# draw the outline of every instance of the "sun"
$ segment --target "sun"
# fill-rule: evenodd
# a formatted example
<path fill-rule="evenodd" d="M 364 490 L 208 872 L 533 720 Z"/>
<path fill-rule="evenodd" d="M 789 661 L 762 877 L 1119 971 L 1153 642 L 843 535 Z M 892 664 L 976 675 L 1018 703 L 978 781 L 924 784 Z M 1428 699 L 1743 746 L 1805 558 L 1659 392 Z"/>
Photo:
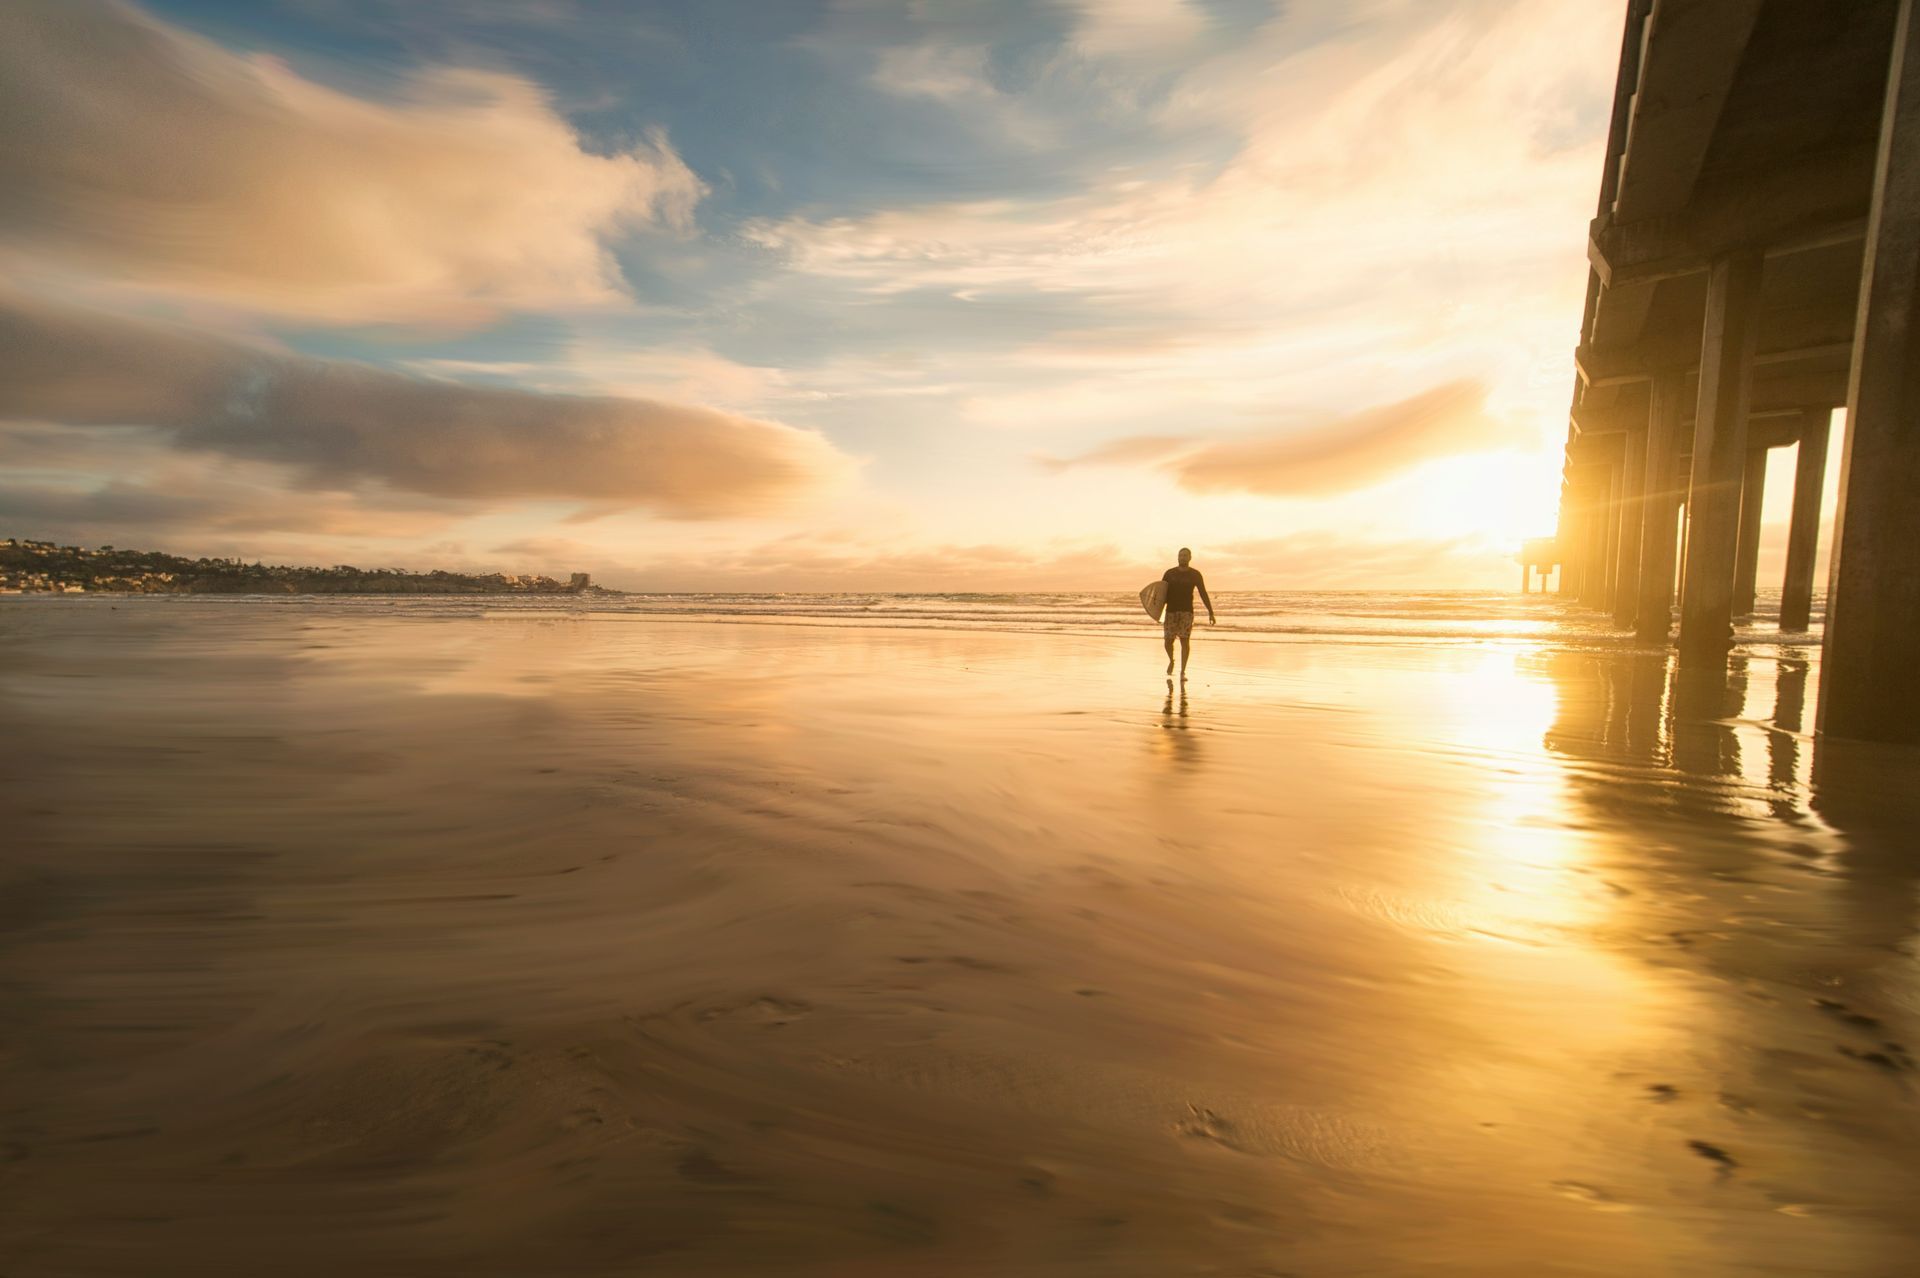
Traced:
<path fill-rule="evenodd" d="M 1398 514 L 1410 535 L 1440 539 L 1472 539 L 1517 545 L 1524 540 L 1550 534 L 1556 525 L 1559 458 L 1556 452 L 1501 451 L 1441 459 L 1415 469 L 1394 485 Z"/>

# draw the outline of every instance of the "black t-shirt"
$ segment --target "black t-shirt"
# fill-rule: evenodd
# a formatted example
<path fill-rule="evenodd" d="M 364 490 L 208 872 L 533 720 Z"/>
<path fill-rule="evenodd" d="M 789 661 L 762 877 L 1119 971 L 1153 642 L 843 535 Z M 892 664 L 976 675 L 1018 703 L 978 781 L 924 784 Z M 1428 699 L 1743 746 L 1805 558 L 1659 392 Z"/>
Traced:
<path fill-rule="evenodd" d="M 1196 587 L 1203 587 L 1203 577 L 1199 571 L 1187 566 L 1176 566 L 1163 573 L 1163 580 L 1167 586 L 1166 609 L 1171 612 L 1194 612 L 1193 596 Z"/>

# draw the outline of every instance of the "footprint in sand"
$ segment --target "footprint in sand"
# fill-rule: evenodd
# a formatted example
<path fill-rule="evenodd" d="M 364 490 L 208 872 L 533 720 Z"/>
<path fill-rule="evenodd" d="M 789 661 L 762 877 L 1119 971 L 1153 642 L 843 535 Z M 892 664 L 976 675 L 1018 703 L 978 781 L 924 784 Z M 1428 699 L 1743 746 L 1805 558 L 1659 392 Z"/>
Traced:
<path fill-rule="evenodd" d="M 1912 1071 L 1915 1067 L 1914 1059 L 1902 1044 L 1890 1040 L 1883 1042 L 1878 1050 L 1859 1050 L 1843 1045 L 1836 1047 L 1839 1053 L 1852 1059 L 1892 1072 L 1900 1073 Z"/>
<path fill-rule="evenodd" d="M 1740 1165 L 1727 1151 L 1706 1141 L 1696 1139 L 1687 1141 L 1687 1147 L 1700 1157 L 1718 1165 L 1721 1177 L 1728 1175 Z"/>
<path fill-rule="evenodd" d="M 1847 1024 L 1868 1031 L 1879 1031 L 1882 1027 L 1881 1021 L 1876 1017 L 1855 1011 L 1845 1003 L 1839 1000 L 1827 998 L 1814 998 L 1811 1005 L 1826 1014 Z"/>
<path fill-rule="evenodd" d="M 604 1125 L 606 1120 L 603 1114 L 596 1109 L 589 1107 L 583 1107 L 575 1110 L 564 1118 L 561 1125 L 565 1130 L 574 1131 Z"/>
<path fill-rule="evenodd" d="M 743 1179 L 740 1173 L 718 1161 L 707 1150 L 693 1149 L 684 1154 L 676 1163 L 676 1170 L 683 1178 L 700 1183 L 716 1184 L 737 1182 Z"/>
<path fill-rule="evenodd" d="M 758 1023 L 769 1028 L 780 1028 L 811 1013 L 814 1007 L 805 1001 L 764 994 L 744 1004 L 709 1007 L 697 1013 L 697 1019 L 703 1023 L 724 1019 L 738 1019 Z"/>
<path fill-rule="evenodd" d="M 515 1061 L 509 1050 L 511 1046 L 509 1042 L 502 1040 L 488 1040 L 480 1044 L 467 1045 L 464 1049 L 466 1055 L 476 1063 L 488 1065 L 498 1071 L 510 1070 L 514 1065 Z"/>
<path fill-rule="evenodd" d="M 1234 1123 L 1209 1109 L 1188 1104 L 1188 1117 L 1177 1125 L 1176 1132 L 1190 1138 L 1208 1141 L 1235 1152 L 1246 1152 L 1238 1140 Z"/>
<path fill-rule="evenodd" d="M 915 965 L 938 962 L 974 971 L 998 973 L 1009 973 L 1016 970 L 1008 965 L 968 955 L 931 956 L 927 955 L 896 955 L 896 961 L 904 964 Z"/>
<path fill-rule="evenodd" d="M 1600 1187 L 1577 1181 L 1555 1181 L 1549 1186 L 1563 1196 L 1588 1204 L 1598 1210 L 1609 1211 L 1629 1211 L 1631 1207 Z"/>

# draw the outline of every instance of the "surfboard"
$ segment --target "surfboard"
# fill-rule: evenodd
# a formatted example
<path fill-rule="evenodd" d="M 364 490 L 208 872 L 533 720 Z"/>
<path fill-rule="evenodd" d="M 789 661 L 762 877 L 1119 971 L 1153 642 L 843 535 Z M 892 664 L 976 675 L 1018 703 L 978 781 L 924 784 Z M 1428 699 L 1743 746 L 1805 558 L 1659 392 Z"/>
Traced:
<path fill-rule="evenodd" d="M 1166 603 L 1167 587 L 1164 580 L 1156 580 L 1139 591 L 1139 597 L 1142 607 L 1150 617 L 1156 621 L 1160 620 Z"/>

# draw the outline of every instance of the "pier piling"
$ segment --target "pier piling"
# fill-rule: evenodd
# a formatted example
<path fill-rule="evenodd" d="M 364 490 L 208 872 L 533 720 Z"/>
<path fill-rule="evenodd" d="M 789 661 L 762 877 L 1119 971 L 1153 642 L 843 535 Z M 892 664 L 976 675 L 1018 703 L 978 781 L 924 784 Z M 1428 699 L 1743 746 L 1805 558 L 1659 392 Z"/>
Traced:
<path fill-rule="evenodd" d="M 1763 446 L 1749 448 L 1742 482 L 1734 592 L 1734 617 L 1740 619 L 1749 618 L 1754 614 L 1757 598 L 1757 574 L 1761 532 L 1761 522 L 1769 449 Z"/>
<path fill-rule="evenodd" d="M 1678 472 L 1677 448 L 1684 394 L 1683 379 L 1679 371 L 1668 369 L 1653 377 L 1650 386 L 1645 468 L 1647 495 L 1643 504 L 1643 524 L 1641 536 L 1640 595 L 1635 612 L 1635 631 L 1642 641 L 1665 643 L 1670 635 L 1675 574 L 1678 557 L 1678 523 L 1682 492 Z"/>
<path fill-rule="evenodd" d="M 1803 631 L 1809 626 L 1822 497 L 1831 424 L 1831 410 L 1805 410 L 1798 434 L 1791 519 L 1778 627 L 1787 632 Z"/>
<path fill-rule="evenodd" d="M 1920 21 L 1915 0 L 1903 0 L 1895 33 L 1864 257 L 1858 317 L 1850 370 L 1837 531 L 1828 599 L 1819 724 L 1823 733 L 1888 741 L 1920 742 Z"/>
<path fill-rule="evenodd" d="M 1691 507 L 1679 644 L 1681 664 L 1695 666 L 1721 662 L 1731 647 L 1740 499 L 1745 470 L 1750 378 L 1756 339 L 1762 259 L 1758 251 L 1744 250 L 1716 259 L 1709 270 L 1690 483 Z"/>

